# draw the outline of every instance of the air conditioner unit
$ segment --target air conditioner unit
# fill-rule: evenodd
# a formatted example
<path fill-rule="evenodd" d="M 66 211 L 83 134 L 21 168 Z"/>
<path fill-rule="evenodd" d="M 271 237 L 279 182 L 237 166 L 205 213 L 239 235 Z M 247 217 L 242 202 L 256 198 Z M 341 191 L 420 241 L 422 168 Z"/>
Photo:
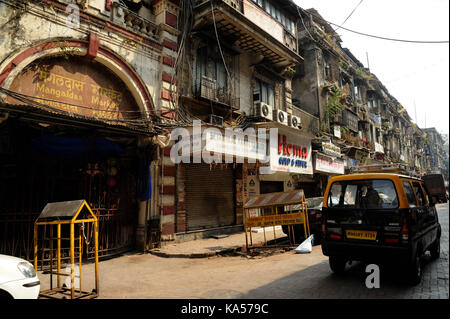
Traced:
<path fill-rule="evenodd" d="M 215 115 L 213 115 L 211 114 L 209 118 L 209 123 L 213 125 L 219 126 L 223 126 L 223 117 Z"/>
<path fill-rule="evenodd" d="M 297 116 L 291 115 L 289 115 L 288 118 L 288 126 L 298 129 L 301 129 L 302 125 L 301 122 L 301 118 Z"/>
<path fill-rule="evenodd" d="M 283 124 L 287 126 L 288 124 L 288 113 L 277 109 L 273 111 L 273 121 Z"/>
<path fill-rule="evenodd" d="M 270 120 L 273 120 L 273 107 L 267 104 L 262 102 L 257 102 L 259 103 L 255 103 L 255 114 L 253 115 L 260 117 Z"/>

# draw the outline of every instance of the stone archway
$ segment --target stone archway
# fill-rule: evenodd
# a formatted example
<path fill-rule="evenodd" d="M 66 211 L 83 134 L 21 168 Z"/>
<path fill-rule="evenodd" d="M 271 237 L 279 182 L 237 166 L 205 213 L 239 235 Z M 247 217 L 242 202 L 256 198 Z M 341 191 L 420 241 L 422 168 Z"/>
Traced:
<path fill-rule="evenodd" d="M 154 105 L 153 100 L 145 84 L 133 68 L 120 57 L 108 49 L 100 47 L 95 51 L 95 56 L 87 58 L 89 49 L 89 42 L 78 40 L 68 40 L 60 41 L 54 40 L 41 43 L 34 46 L 13 54 L 0 65 L 0 86 L 6 89 L 16 89 L 18 86 L 13 84 L 17 77 L 27 71 L 32 66 L 41 61 L 46 60 L 56 59 L 60 57 L 69 55 L 69 60 L 74 58 L 77 62 L 94 63 L 106 67 L 107 71 L 117 77 L 124 85 L 134 99 L 140 111 L 149 117 L 152 113 L 154 109 Z M 46 80 L 50 77 L 58 76 L 65 77 L 61 74 L 47 74 L 41 73 L 41 80 Z M 73 80 L 78 80 L 75 78 L 67 76 L 66 78 Z M 47 72 L 42 69 L 38 71 Z M 60 46 L 63 42 L 64 47 Z M 77 103 L 68 103 L 73 104 L 77 105 Z M 59 82 L 62 79 L 58 78 Z"/>

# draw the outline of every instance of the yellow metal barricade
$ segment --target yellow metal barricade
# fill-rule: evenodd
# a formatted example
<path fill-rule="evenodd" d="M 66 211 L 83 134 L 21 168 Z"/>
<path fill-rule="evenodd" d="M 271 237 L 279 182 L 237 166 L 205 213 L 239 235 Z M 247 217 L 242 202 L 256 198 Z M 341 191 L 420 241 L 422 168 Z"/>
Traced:
<path fill-rule="evenodd" d="M 68 297 L 72 299 L 89 298 L 96 298 L 99 294 L 98 243 L 98 222 L 97 218 L 85 200 L 79 200 L 75 201 L 71 201 L 52 203 L 47 204 L 35 222 L 34 229 L 34 265 L 36 272 L 38 269 L 38 249 L 40 243 L 42 252 L 48 251 L 49 257 L 48 263 L 50 279 L 50 289 L 41 291 L 40 297 L 56 299 L 64 299 Z M 83 247 L 89 248 L 92 239 L 94 239 L 95 269 L 95 288 L 90 292 L 82 291 L 82 265 Z M 68 243 L 70 253 L 68 267 L 70 267 L 70 274 L 62 273 L 61 268 L 62 255 L 61 255 L 62 243 Z M 79 287 L 75 288 L 75 269 L 76 265 L 75 261 L 76 255 L 78 259 L 79 281 Z M 70 287 L 61 283 L 61 276 L 70 276 Z M 54 243 L 56 240 L 56 272 L 54 269 Z M 37 239 L 40 230 L 43 236 L 42 242 Z M 56 287 L 53 287 L 53 275 L 56 275 Z M 91 234 L 88 242 L 87 232 Z M 48 241 L 48 249 L 44 246 Z M 56 227 L 56 237 L 54 237 L 55 229 Z M 68 237 L 63 237 L 63 234 L 68 235 Z M 44 264 L 44 259 L 40 261 Z"/>
<path fill-rule="evenodd" d="M 247 200 L 244 206 L 244 227 L 246 239 L 246 246 L 248 250 L 249 245 L 248 234 L 250 234 L 250 246 L 253 246 L 252 233 L 252 228 L 257 227 L 263 227 L 265 240 L 264 241 L 267 246 L 265 227 L 273 226 L 274 237 L 276 241 L 275 226 L 288 226 L 288 235 L 290 242 L 295 243 L 295 238 L 293 225 L 303 224 L 305 238 L 309 237 L 310 233 L 306 201 L 303 190 L 296 190 L 296 191 L 277 193 L 272 193 L 255 196 Z M 257 210 L 261 211 L 263 209 L 271 209 L 272 215 L 266 215 L 252 216 L 251 211 Z M 278 214 L 278 207 L 284 207 L 284 213 Z M 293 212 L 294 207 L 296 211 Z"/>

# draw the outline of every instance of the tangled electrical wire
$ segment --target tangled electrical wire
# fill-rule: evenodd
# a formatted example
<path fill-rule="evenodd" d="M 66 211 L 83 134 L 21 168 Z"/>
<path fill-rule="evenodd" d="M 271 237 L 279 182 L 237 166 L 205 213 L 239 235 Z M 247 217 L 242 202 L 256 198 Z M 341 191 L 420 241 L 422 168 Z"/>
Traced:
<path fill-rule="evenodd" d="M 16 92 L 0 87 L 0 92 L 26 105 L 34 107 L 38 109 L 54 113 L 58 113 L 64 115 L 76 118 L 103 121 L 121 125 L 125 125 L 138 130 L 142 130 L 150 132 L 154 132 L 154 128 L 148 116 L 150 113 L 139 111 L 102 110 L 90 107 L 72 104 L 39 97 L 36 97 Z M 111 117 L 105 117 L 93 116 L 91 117 L 84 115 L 71 112 L 54 107 L 44 103 L 57 103 L 87 110 L 98 111 L 105 113 L 115 114 L 117 118 Z"/>

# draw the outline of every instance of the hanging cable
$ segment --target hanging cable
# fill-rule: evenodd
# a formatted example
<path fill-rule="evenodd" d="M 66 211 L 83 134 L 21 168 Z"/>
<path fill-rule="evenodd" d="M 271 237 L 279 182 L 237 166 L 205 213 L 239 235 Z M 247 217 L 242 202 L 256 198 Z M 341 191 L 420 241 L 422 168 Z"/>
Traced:
<path fill-rule="evenodd" d="M 342 25 L 346 24 L 345 23 L 353 14 L 363 1 L 364 0 L 361 0 L 357 5 L 351 12 L 347 17 L 341 24 Z M 337 28 L 333 31 L 337 31 L 340 28 L 342 27 L 339 27 Z"/>
<path fill-rule="evenodd" d="M 299 9 L 299 6 L 296 6 L 297 10 L 298 13 L 304 28 L 308 34 L 309 36 L 313 41 L 313 42 L 317 42 L 316 41 L 309 31 L 305 24 L 301 13 Z"/>
<path fill-rule="evenodd" d="M 444 41 L 423 41 L 411 40 L 397 39 L 385 37 L 378 36 L 365 33 L 349 29 L 337 24 L 331 22 L 324 19 L 323 18 L 313 14 L 300 7 L 301 10 L 310 15 L 331 25 L 333 25 L 347 31 L 361 35 L 374 38 L 391 41 L 402 42 L 410 43 L 427 44 L 438 44 L 449 43 L 449 41 L 448 40 Z"/>

